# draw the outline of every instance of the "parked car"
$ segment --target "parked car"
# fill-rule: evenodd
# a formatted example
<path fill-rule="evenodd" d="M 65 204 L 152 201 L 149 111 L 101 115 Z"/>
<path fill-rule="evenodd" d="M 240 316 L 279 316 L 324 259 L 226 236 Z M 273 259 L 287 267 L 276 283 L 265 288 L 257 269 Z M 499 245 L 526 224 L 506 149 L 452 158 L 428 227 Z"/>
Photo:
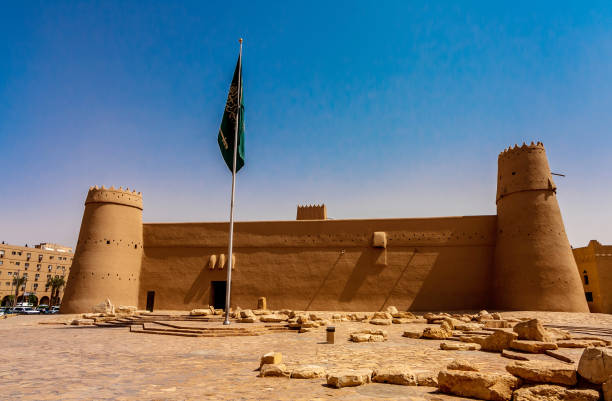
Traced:
<path fill-rule="evenodd" d="M 49 309 L 49 306 L 44 304 L 36 307 L 36 310 L 39 310 L 41 314 L 45 314 L 48 313 Z"/>
<path fill-rule="evenodd" d="M 40 311 L 36 310 L 32 308 L 19 306 L 12 308 L 9 313 L 18 314 L 30 315 L 35 314 L 40 314 Z"/>

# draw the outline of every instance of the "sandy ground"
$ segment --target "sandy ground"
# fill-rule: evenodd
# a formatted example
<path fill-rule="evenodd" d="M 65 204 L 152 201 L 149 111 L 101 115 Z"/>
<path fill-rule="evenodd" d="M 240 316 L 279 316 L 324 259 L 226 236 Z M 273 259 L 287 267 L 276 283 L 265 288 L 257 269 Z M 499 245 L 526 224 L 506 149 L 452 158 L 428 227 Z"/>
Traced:
<path fill-rule="evenodd" d="M 202 400 L 206 399 L 257 400 L 367 400 L 378 399 L 443 400 L 458 399 L 437 393 L 435 388 L 374 384 L 351 388 L 337 389 L 327 388 L 324 379 L 307 380 L 257 377 L 260 356 L 270 351 L 282 352 L 286 365 L 315 364 L 328 368 L 347 367 L 374 367 L 397 363 L 409 365 L 416 371 L 437 371 L 456 358 L 472 361 L 484 371 L 503 371 L 510 361 L 497 354 L 475 351 L 444 351 L 439 349 L 440 341 L 408 339 L 401 336 L 404 330 L 419 325 L 407 324 L 380 327 L 356 322 L 336 323 L 336 344 L 326 344 L 324 327 L 309 333 L 281 332 L 249 337 L 184 337 L 131 333 L 128 328 L 97 328 L 43 324 L 39 323 L 67 319 L 71 316 L 20 316 L 0 320 L 0 333 L 3 339 L 0 360 L 0 400 Z M 559 313 L 511 312 L 503 316 L 536 317 L 550 324 L 612 329 L 612 315 Z M 389 332 L 389 341 L 382 343 L 350 343 L 348 337 L 349 332 L 363 328 L 383 328 Z M 578 360 L 582 349 L 563 349 L 565 354 Z M 551 357 L 539 355 L 534 359 Z"/>

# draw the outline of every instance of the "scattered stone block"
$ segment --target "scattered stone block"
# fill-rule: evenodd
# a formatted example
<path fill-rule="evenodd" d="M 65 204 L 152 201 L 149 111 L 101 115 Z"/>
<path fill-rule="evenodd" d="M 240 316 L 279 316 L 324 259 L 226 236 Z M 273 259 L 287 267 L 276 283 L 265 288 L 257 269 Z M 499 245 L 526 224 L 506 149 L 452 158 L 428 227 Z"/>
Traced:
<path fill-rule="evenodd" d="M 132 315 L 137 311 L 137 307 L 135 306 L 123 306 L 123 305 L 116 308 L 116 312 L 118 313 Z"/>
<path fill-rule="evenodd" d="M 304 323 L 311 322 L 309 315 L 301 314 L 296 316 L 297 322 L 302 324 Z"/>
<path fill-rule="evenodd" d="M 462 320 L 455 319 L 451 317 L 446 317 L 442 320 L 445 322 L 449 325 L 450 329 L 453 330 L 455 329 L 457 325 L 461 325 L 465 323 L 466 322 L 460 321 Z"/>
<path fill-rule="evenodd" d="M 437 339 L 445 339 L 450 337 L 453 335 L 451 326 L 444 320 L 439 327 L 428 327 L 424 329 L 423 333 L 422 338 Z"/>
<path fill-rule="evenodd" d="M 486 328 L 511 328 L 513 327 L 513 323 L 503 320 L 481 320 L 481 322 L 484 326 Z"/>
<path fill-rule="evenodd" d="M 455 324 L 455 329 L 458 330 L 470 332 L 471 331 L 476 331 L 481 330 L 484 326 L 484 325 L 477 323 L 461 323 L 456 325 Z"/>
<path fill-rule="evenodd" d="M 310 328 L 302 327 L 297 331 L 300 333 L 305 333 L 313 331 L 313 328 Z"/>
<path fill-rule="evenodd" d="M 538 319 L 531 319 L 526 321 L 518 323 L 513 328 L 514 332 L 518 334 L 518 338 L 521 340 L 528 340 L 548 342 L 552 342 L 553 338 L 549 335 L 544 327 Z"/>
<path fill-rule="evenodd" d="M 394 306 L 389 306 L 388 308 L 387 306 L 386 312 L 390 314 L 391 316 L 395 315 L 399 313 L 398 309 Z"/>
<path fill-rule="evenodd" d="M 372 317 L 372 319 L 381 319 L 390 320 L 392 319 L 392 315 L 390 313 L 386 312 L 375 312 Z"/>
<path fill-rule="evenodd" d="M 481 335 L 466 335 L 460 337 L 460 341 L 463 342 L 472 343 L 476 343 L 482 346 L 487 336 Z"/>
<path fill-rule="evenodd" d="M 546 328 L 545 330 L 552 341 L 565 340 L 569 340 L 573 337 L 572 336 L 569 332 L 558 328 Z"/>
<path fill-rule="evenodd" d="M 354 334 L 350 334 L 350 340 L 353 342 L 361 343 L 362 342 L 369 342 L 370 340 L 371 335 L 370 334 L 362 333 L 352 333 Z"/>
<path fill-rule="evenodd" d="M 254 318 L 255 316 L 255 315 L 252 310 L 248 309 L 246 309 L 240 311 L 240 317 L 243 318 Z"/>
<path fill-rule="evenodd" d="M 259 377 L 290 377 L 291 373 L 284 364 L 266 364 L 261 366 Z"/>
<path fill-rule="evenodd" d="M 454 359 L 451 363 L 447 365 L 446 369 L 449 370 L 473 371 L 478 371 L 480 370 L 471 363 L 465 360 L 458 359 Z"/>
<path fill-rule="evenodd" d="M 431 313 L 427 313 L 423 316 L 424 320 L 425 318 L 429 324 L 437 324 L 444 320 L 445 317 L 450 317 L 450 315 L 445 313 L 437 314 Z"/>
<path fill-rule="evenodd" d="M 545 350 L 544 352 L 545 354 L 561 361 L 564 362 L 573 364 L 574 360 L 559 352 L 555 350 Z"/>
<path fill-rule="evenodd" d="M 320 326 L 321 325 L 317 322 L 313 321 L 305 321 L 301 323 L 301 327 L 304 328 L 316 328 Z"/>
<path fill-rule="evenodd" d="M 458 350 L 465 351 L 480 350 L 481 348 L 480 344 L 475 343 L 471 343 L 452 341 L 454 342 L 442 342 L 440 345 L 440 349 L 445 350 Z"/>
<path fill-rule="evenodd" d="M 533 360 L 531 361 L 516 361 L 506 366 L 506 370 L 510 373 L 527 381 L 535 383 L 542 383 L 568 385 L 575 385 L 577 382 L 576 370 L 572 365 L 555 362 L 549 362 Z"/>
<path fill-rule="evenodd" d="M 373 319 L 368 323 L 375 325 L 390 325 L 392 324 L 392 320 L 390 319 Z"/>
<path fill-rule="evenodd" d="M 556 385 L 529 385 L 521 388 L 515 391 L 513 397 L 513 401 L 597 401 L 599 398 L 599 394 L 596 390 L 582 389 L 568 389 L 564 387 Z"/>
<path fill-rule="evenodd" d="M 309 320 L 315 321 L 319 321 L 323 320 L 323 316 L 320 315 L 315 313 L 310 313 L 308 316 Z"/>
<path fill-rule="evenodd" d="M 212 311 L 209 309 L 194 309 L 190 311 L 189 315 L 192 316 L 207 316 L 212 314 Z"/>
<path fill-rule="evenodd" d="M 417 339 L 422 337 L 423 331 L 422 329 L 412 329 L 408 330 L 405 330 L 402 336 L 405 337 Z"/>
<path fill-rule="evenodd" d="M 604 345 L 601 346 L 612 346 L 612 340 L 609 340 L 604 338 L 593 336 L 582 336 L 578 337 L 572 337 L 572 339 L 581 340 L 595 340 L 604 344 Z"/>
<path fill-rule="evenodd" d="M 491 314 L 491 317 L 495 320 L 503 320 L 501 314 L 499 312 L 495 312 Z"/>
<path fill-rule="evenodd" d="M 572 339 L 570 340 L 560 340 L 556 342 L 559 348 L 578 348 L 599 347 L 603 347 L 607 344 L 603 341 L 590 339 Z"/>
<path fill-rule="evenodd" d="M 519 387 L 520 383 L 519 379 L 510 375 L 454 370 L 442 370 L 438 375 L 438 387 L 441 392 L 464 397 L 471 397 L 483 400 L 498 401 L 511 401 L 513 390 Z"/>
<path fill-rule="evenodd" d="M 520 351 L 531 353 L 543 353 L 547 350 L 554 350 L 558 349 L 557 343 L 552 342 L 545 342 L 526 340 L 515 340 L 510 343 L 510 348 L 515 350 Z"/>
<path fill-rule="evenodd" d="M 82 313 L 82 318 L 85 319 L 94 319 L 100 317 L 104 316 L 103 315 L 102 313 L 84 313 L 83 315 Z"/>
<path fill-rule="evenodd" d="M 578 371 L 579 375 L 592 383 L 601 385 L 612 376 L 612 349 L 606 348 L 586 348 L 582 354 L 578 366 Z"/>
<path fill-rule="evenodd" d="M 301 379 L 311 379 L 325 376 L 326 372 L 325 368 L 321 366 L 315 365 L 300 365 L 302 366 L 297 366 L 292 369 L 290 378 Z"/>
<path fill-rule="evenodd" d="M 416 317 L 413 313 L 405 311 L 400 311 L 400 312 L 393 314 L 392 315 L 393 318 L 405 319 L 408 320 L 412 321 L 412 320 L 416 319 Z"/>
<path fill-rule="evenodd" d="M 281 322 L 287 320 L 285 316 L 283 315 L 264 315 L 260 316 L 260 322 L 272 323 L 276 323 Z"/>
<path fill-rule="evenodd" d="M 281 363 L 282 361 L 282 354 L 278 352 L 270 352 L 263 355 L 260 360 L 260 366 L 262 366 L 266 364 L 272 364 L 276 365 Z"/>
<path fill-rule="evenodd" d="M 327 376 L 327 385 L 336 388 L 350 387 L 359 386 L 370 382 L 371 380 L 372 370 L 368 369 L 349 369 L 329 373 Z"/>
<path fill-rule="evenodd" d="M 108 297 L 105 301 L 98 304 L 93 307 L 93 312 L 96 313 L 115 313 L 115 309 L 109 298 Z"/>
<path fill-rule="evenodd" d="M 385 330 L 372 330 L 364 329 L 366 330 L 361 330 L 350 334 L 350 340 L 354 342 L 381 342 L 386 341 L 388 335 Z"/>
<path fill-rule="evenodd" d="M 372 382 L 412 386 L 416 386 L 418 384 L 416 376 L 409 367 L 402 365 L 396 365 L 394 366 L 378 368 L 374 370 L 372 377 Z"/>
<path fill-rule="evenodd" d="M 515 352 L 507 349 L 503 349 L 505 350 L 502 350 L 501 356 L 510 359 L 523 361 L 527 361 L 532 360 L 526 356 L 522 353 Z"/>
<path fill-rule="evenodd" d="M 504 349 L 509 348 L 512 341 L 516 340 L 518 336 L 516 333 L 508 331 L 499 330 L 488 336 L 482 341 L 481 346 L 483 351 L 496 352 L 500 352 Z"/>
<path fill-rule="evenodd" d="M 238 323 L 255 323 L 257 320 L 257 318 L 253 316 L 253 317 L 242 318 L 238 320 Z"/>
<path fill-rule="evenodd" d="M 434 372 L 421 372 L 417 373 L 417 378 L 418 386 L 437 387 L 438 387 L 438 382 L 437 378 L 438 374 Z"/>

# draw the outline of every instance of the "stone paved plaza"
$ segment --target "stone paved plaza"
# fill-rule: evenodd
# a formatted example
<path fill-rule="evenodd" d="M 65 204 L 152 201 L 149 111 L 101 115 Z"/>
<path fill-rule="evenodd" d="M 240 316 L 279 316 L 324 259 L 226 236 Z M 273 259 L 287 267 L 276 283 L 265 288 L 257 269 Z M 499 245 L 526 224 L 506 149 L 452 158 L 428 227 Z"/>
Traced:
<path fill-rule="evenodd" d="M 52 316 L 19 316 L 0 320 L 0 330 L 3 340 L 3 350 L 0 362 L 0 400 L 191 400 L 214 399 L 249 400 L 317 400 L 426 399 L 445 400 L 458 398 L 438 393 L 434 387 L 369 384 L 363 386 L 338 389 L 327 387 L 324 378 L 310 379 L 260 378 L 257 371 L 261 355 L 271 351 L 282 352 L 284 363 L 289 367 L 301 364 L 315 364 L 329 369 L 343 367 L 363 367 L 374 368 L 394 363 L 406 364 L 418 372 L 437 372 L 457 357 L 472 362 L 484 372 L 502 372 L 511 361 L 496 353 L 476 351 L 445 351 L 440 349 L 440 341 L 401 337 L 403 331 L 415 327 L 428 327 L 422 323 L 394 324 L 383 328 L 388 331 L 388 342 L 356 343 L 348 341 L 349 333 L 354 330 L 379 327 L 354 321 L 333 323 L 336 328 L 336 344 L 325 344 L 325 327 L 320 327 L 310 332 L 284 331 L 255 336 L 233 337 L 189 337 L 132 333 L 128 327 L 102 328 L 48 323 L 68 322 L 76 316 L 56 315 Z M 612 316 L 597 314 L 515 312 L 503 313 L 504 317 L 538 317 L 543 323 L 573 327 L 587 327 L 605 331 L 612 329 Z M 562 353 L 577 362 L 583 350 L 566 348 Z M 554 360 L 546 354 L 536 354 L 531 359 Z M 233 323 L 237 327 L 253 327 L 253 324 Z M 221 323 L 215 322 L 207 325 L 220 327 Z"/>

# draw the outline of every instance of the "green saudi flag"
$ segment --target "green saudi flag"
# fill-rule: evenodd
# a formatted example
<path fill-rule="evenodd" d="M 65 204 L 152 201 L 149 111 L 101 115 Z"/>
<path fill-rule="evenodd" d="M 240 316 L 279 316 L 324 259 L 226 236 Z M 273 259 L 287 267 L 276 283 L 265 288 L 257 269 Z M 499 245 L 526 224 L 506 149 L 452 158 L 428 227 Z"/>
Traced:
<path fill-rule="evenodd" d="M 238 153 L 236 159 L 236 166 L 235 171 L 237 172 L 244 166 L 244 104 L 242 94 L 241 56 L 239 56 L 230 87 L 222 120 L 218 135 L 218 143 L 223 157 L 230 171 L 232 171 L 233 163 L 234 141 L 236 130 L 236 125 L 238 120 L 238 129 L 237 136 L 238 142 L 237 147 Z"/>

